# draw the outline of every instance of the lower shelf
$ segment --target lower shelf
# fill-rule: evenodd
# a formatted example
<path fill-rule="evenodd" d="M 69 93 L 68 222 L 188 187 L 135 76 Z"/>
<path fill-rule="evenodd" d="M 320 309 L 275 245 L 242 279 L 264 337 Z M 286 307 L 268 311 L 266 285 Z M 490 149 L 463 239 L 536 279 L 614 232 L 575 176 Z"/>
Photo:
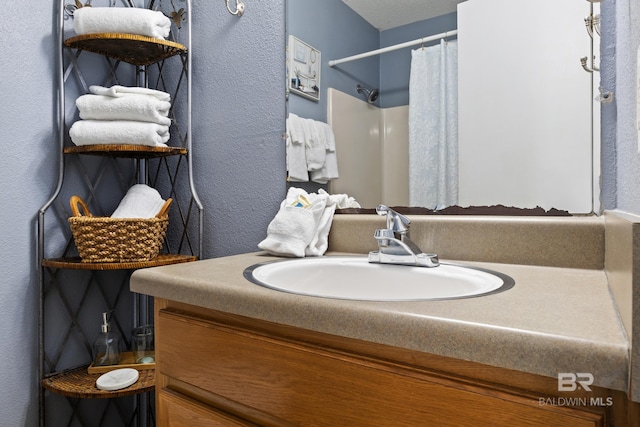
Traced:
<path fill-rule="evenodd" d="M 42 386 L 51 392 L 69 397 L 78 398 L 114 398 L 138 394 L 154 390 L 155 384 L 155 369 L 139 370 L 139 378 L 136 383 L 124 389 L 113 391 L 107 391 L 101 390 L 96 387 L 96 381 L 101 374 L 88 374 L 86 365 L 66 371 L 50 375 L 42 380 Z"/>
<path fill-rule="evenodd" d="M 93 270 L 112 270 L 135 269 L 182 263 L 195 261 L 197 259 L 195 256 L 174 254 L 161 254 L 156 257 L 148 261 L 133 262 L 115 263 L 83 262 L 79 257 L 59 258 L 47 258 L 42 261 L 42 265 L 45 267 L 70 269 Z"/>

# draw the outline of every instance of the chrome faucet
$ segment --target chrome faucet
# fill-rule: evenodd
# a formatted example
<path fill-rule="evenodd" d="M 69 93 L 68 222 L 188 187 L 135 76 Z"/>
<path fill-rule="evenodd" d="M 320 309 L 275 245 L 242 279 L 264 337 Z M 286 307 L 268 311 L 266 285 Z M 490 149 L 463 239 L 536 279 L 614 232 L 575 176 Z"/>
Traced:
<path fill-rule="evenodd" d="M 379 251 L 371 251 L 368 257 L 369 263 L 380 263 L 430 267 L 435 267 L 439 266 L 439 260 L 437 254 L 425 254 L 409 237 L 409 232 L 410 222 L 409 218 L 384 205 L 378 205 L 376 209 L 377 215 L 386 216 L 386 229 L 377 229 L 374 234 L 374 238 L 378 241 Z"/>

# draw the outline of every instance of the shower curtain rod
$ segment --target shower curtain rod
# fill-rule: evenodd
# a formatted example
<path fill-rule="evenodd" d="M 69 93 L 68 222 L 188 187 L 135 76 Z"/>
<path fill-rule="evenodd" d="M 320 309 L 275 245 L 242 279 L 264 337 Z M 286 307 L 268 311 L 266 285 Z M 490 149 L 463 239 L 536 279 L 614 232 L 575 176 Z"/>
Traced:
<path fill-rule="evenodd" d="M 403 48 L 412 46 L 452 36 L 457 35 L 458 31 L 456 29 L 438 34 L 402 43 L 355 55 L 335 60 L 330 60 L 328 64 L 332 67 L 339 64 L 377 55 L 388 52 L 397 50 Z"/>

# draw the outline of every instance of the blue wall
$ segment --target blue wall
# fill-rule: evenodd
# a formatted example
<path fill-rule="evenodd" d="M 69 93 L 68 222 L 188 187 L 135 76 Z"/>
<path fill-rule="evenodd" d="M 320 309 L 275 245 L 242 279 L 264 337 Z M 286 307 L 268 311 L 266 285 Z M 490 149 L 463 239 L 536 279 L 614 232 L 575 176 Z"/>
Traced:
<path fill-rule="evenodd" d="M 289 94 L 288 109 L 299 116 L 327 122 L 327 89 L 331 87 L 358 97 L 356 90 L 357 84 L 378 88 L 379 80 L 379 57 L 374 57 L 333 67 L 327 66 L 329 61 L 379 48 L 379 32 L 340 0 L 323 0 L 321 6 L 319 1 L 309 0 L 288 0 L 287 5 L 287 32 L 319 50 L 322 56 L 321 81 L 321 96 L 318 102 L 301 97 L 295 94 Z"/>
<path fill-rule="evenodd" d="M 284 97 L 284 0 L 247 1 L 247 13 L 239 19 L 227 14 L 223 2 L 196 2 L 194 9 L 194 138 L 196 183 L 206 210 L 205 256 L 210 257 L 256 250 L 256 245 L 266 234 L 266 226 L 276 212 L 285 194 L 284 149 L 281 138 L 284 127 L 285 102 Z M 0 283 L 0 358 L 3 362 L 0 371 L 0 411 L 3 426 L 36 426 L 38 421 L 37 334 L 37 295 L 35 245 L 35 213 L 52 192 L 56 175 L 56 145 L 51 132 L 55 125 L 54 40 L 52 35 L 54 6 L 31 8 L 27 15 L 22 2 L 8 2 L 4 7 L 5 18 L 1 27 L 0 83 L 3 90 L 2 126 L 0 130 L 3 152 L 0 158 L 0 177 L 2 184 L 0 269 L 2 276 Z M 608 137 L 602 146 L 607 209 L 619 208 L 640 215 L 640 158 L 638 154 L 635 95 L 636 52 L 640 39 L 638 28 L 640 13 L 634 0 L 604 0 L 602 6 L 607 16 L 603 28 L 605 41 L 602 77 L 604 82 L 615 85 L 616 101 L 603 109 L 603 134 Z M 340 57 L 354 53 L 350 51 L 335 56 Z"/>
<path fill-rule="evenodd" d="M 325 121 L 327 112 L 326 95 L 328 87 L 334 88 L 357 97 L 356 85 L 360 84 L 372 88 L 380 88 L 380 97 L 376 104 L 380 107 L 390 107 L 409 104 L 409 80 L 411 47 L 395 51 L 329 67 L 328 60 L 338 59 L 443 32 L 457 29 L 457 14 L 453 13 L 384 31 L 379 31 L 364 20 L 340 0 L 324 0 L 321 8 L 312 0 L 289 0 L 287 4 L 287 33 L 295 36 L 322 52 L 322 65 L 321 74 L 322 84 L 320 101 L 316 102 L 293 94 L 289 95 L 288 110 L 304 117 Z M 439 42 L 425 43 L 425 47 Z"/>

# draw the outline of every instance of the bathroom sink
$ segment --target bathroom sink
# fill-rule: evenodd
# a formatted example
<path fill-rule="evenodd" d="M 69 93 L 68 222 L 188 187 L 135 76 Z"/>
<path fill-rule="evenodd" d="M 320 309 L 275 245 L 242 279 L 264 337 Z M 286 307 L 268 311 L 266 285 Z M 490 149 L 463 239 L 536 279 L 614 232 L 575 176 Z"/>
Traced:
<path fill-rule="evenodd" d="M 327 256 L 321 257 L 294 259 L 257 264 L 247 268 L 244 272 L 245 278 L 258 285 L 277 290 L 301 295 L 328 298 L 375 301 L 412 301 L 454 299 L 484 296 L 504 291 L 514 286 L 514 280 L 505 274 L 485 269 L 445 263 L 433 268 L 370 263 L 366 257 Z"/>

